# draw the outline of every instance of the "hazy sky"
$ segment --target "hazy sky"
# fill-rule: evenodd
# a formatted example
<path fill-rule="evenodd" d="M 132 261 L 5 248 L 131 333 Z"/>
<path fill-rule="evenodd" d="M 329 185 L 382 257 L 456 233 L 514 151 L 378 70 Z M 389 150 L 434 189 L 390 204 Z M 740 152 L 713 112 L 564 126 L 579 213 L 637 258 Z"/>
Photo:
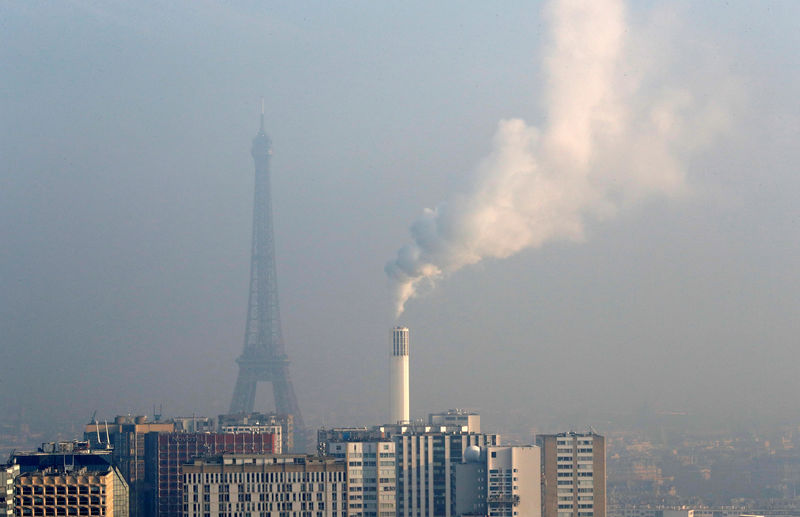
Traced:
<path fill-rule="evenodd" d="M 647 402 L 653 408 L 730 415 L 799 415 L 800 255 L 800 102 L 800 5 L 796 2 L 635 2 L 635 6 L 608 5 L 572 21 L 568 3 L 488 2 L 136 2 L 80 1 L 2 3 L 0 14 L 0 415 L 14 414 L 22 403 L 34 425 L 52 419 L 84 423 L 95 409 L 102 418 L 163 404 L 165 414 L 218 414 L 227 410 L 242 346 L 250 255 L 253 167 L 248 148 L 258 128 L 259 97 L 265 96 L 267 130 L 273 141 L 273 201 L 283 326 L 295 389 L 307 423 L 332 425 L 382 423 L 386 416 L 389 329 L 398 322 L 411 327 L 412 415 L 456 406 L 480 409 L 489 427 L 532 426 L 555 415 L 630 410 Z M 412 238 L 409 229 L 426 208 L 461 206 L 468 214 L 504 162 L 502 122 L 516 118 L 521 133 L 546 142 L 559 133 L 596 144 L 586 165 L 562 169 L 545 167 L 569 154 L 521 145 L 523 156 L 534 155 L 561 195 L 575 193 L 574 172 L 586 173 L 577 184 L 596 195 L 549 205 L 578 221 L 581 231 L 516 242 L 506 254 L 480 248 L 480 261 L 432 254 L 445 273 L 395 320 L 393 288 L 383 269 Z M 510 204 L 514 212 L 526 214 L 541 201 L 513 182 L 502 187 L 523 196 Z M 599 39 L 609 44 L 613 55 L 573 57 Z M 484 231 L 520 235 L 501 218 Z M 595 114 L 583 140 L 578 127 L 588 108 Z M 266 386 L 256 402 L 264 410 L 274 407 Z"/>

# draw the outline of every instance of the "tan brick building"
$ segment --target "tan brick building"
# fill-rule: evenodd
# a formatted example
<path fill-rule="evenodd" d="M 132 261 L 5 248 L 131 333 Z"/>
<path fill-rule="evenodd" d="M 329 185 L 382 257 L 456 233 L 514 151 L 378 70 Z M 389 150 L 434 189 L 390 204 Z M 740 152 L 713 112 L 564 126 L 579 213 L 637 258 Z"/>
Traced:
<path fill-rule="evenodd" d="M 48 469 L 20 474 L 15 480 L 14 513 L 16 517 L 98 516 L 107 517 L 129 517 L 128 501 L 129 495 L 128 486 L 118 469 L 110 467 L 104 471 L 95 471 L 82 468 L 75 470 Z"/>
<path fill-rule="evenodd" d="M 567 432 L 553 435 L 537 435 L 537 445 L 541 446 L 542 458 L 542 517 L 606 517 L 606 489 L 605 442 L 604 437 L 592 432 L 584 433 Z"/>

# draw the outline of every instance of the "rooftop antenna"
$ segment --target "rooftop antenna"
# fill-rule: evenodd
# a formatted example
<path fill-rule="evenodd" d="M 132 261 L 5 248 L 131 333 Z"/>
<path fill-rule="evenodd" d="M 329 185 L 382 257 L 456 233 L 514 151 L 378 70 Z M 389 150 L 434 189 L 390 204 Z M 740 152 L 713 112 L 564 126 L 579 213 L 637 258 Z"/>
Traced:
<path fill-rule="evenodd" d="M 99 424 L 96 418 L 96 413 L 97 411 L 95 410 L 92 415 L 92 423 L 94 424 L 96 432 L 97 439 L 97 443 L 98 447 L 100 446 L 101 442 L 99 430 Z"/>
<path fill-rule="evenodd" d="M 265 101 L 263 95 L 261 98 L 261 104 L 260 125 L 260 132 L 263 133 L 264 131 L 264 123 L 265 105 Z"/>

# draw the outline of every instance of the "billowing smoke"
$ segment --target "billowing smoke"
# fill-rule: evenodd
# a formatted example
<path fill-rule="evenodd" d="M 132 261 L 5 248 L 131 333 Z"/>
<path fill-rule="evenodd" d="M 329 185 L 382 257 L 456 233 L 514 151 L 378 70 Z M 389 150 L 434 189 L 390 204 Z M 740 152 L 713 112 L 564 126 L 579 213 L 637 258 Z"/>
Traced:
<path fill-rule="evenodd" d="M 444 276 L 488 258 L 504 258 L 555 239 L 581 241 L 587 221 L 601 221 L 651 195 L 676 196 L 688 192 L 685 163 L 693 151 L 710 141 L 727 123 L 727 111 L 721 90 L 715 97 L 694 90 L 690 80 L 676 86 L 663 83 L 668 57 L 646 32 L 639 38 L 629 23 L 622 0 L 556 0 L 545 11 L 552 30 L 543 63 L 546 74 L 544 128 L 538 129 L 517 118 L 499 121 L 491 152 L 478 167 L 472 191 L 426 210 L 411 226 L 413 243 L 402 247 L 385 269 L 395 288 L 397 316 L 403 312 L 406 302 Z"/>

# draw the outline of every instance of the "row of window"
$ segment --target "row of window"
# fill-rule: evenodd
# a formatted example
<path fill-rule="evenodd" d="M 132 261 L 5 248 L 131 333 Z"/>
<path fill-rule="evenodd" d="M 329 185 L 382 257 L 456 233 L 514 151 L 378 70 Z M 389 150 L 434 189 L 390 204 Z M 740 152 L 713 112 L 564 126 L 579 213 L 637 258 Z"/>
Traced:
<path fill-rule="evenodd" d="M 309 511 L 305 512 L 263 512 L 256 513 L 247 511 L 245 512 L 219 513 L 219 517 L 314 517 L 313 513 Z M 210 511 L 202 514 L 194 513 L 185 514 L 191 517 L 211 517 Z M 316 517 L 324 517 L 322 512 L 316 512 Z M 339 517 L 338 512 L 333 512 L 331 517 Z M 345 513 L 343 511 L 341 517 L 345 517 Z"/>
<path fill-rule="evenodd" d="M 343 481 L 344 472 L 340 471 L 332 472 L 267 472 L 211 473 L 184 473 L 184 482 L 189 483 L 202 484 L 213 483 L 265 482 L 313 482 L 336 481 Z"/>
<path fill-rule="evenodd" d="M 65 486 L 61 485 L 57 486 L 49 485 L 44 486 L 40 485 L 21 485 L 21 493 L 24 495 L 38 494 L 53 495 L 78 494 L 105 494 L 105 486 L 99 485 L 93 485 L 89 486 L 83 485 L 78 486 L 72 485 Z"/>
<path fill-rule="evenodd" d="M 246 512 L 255 511 L 261 512 L 284 511 L 288 511 L 325 510 L 326 506 L 325 502 L 273 502 L 275 503 L 266 502 L 264 503 L 242 503 L 214 504 L 210 503 L 196 504 L 183 504 L 183 514 L 191 513 L 208 512 L 212 511 L 221 515 L 228 513 Z M 331 506 L 331 510 L 337 510 L 337 503 L 332 501 Z M 342 503 L 342 510 L 346 507 L 346 503 Z"/>
<path fill-rule="evenodd" d="M 558 488 L 558 494 L 573 494 L 573 489 L 570 482 L 566 484 L 570 484 L 569 487 L 564 488 L 560 486 Z M 588 493 L 593 493 L 593 487 L 588 487 L 586 488 L 578 488 L 576 492 L 585 494 Z M 559 482 L 559 486 L 563 483 Z"/>
<path fill-rule="evenodd" d="M 60 506 L 71 505 L 87 505 L 92 504 L 96 505 L 105 504 L 105 496 L 31 496 L 15 496 L 15 504 L 28 506 L 33 505 L 42 505 L 51 506 L 56 505 Z"/>
<path fill-rule="evenodd" d="M 67 516 L 97 516 L 104 515 L 104 508 L 95 506 L 91 507 L 82 506 L 84 507 L 33 507 L 16 507 L 14 510 L 15 517 L 34 517 Z"/>
<path fill-rule="evenodd" d="M 310 491 L 314 491 L 314 483 L 262 483 L 260 484 L 242 484 L 236 485 L 236 492 L 243 493 L 275 493 L 277 492 L 298 495 L 297 494 L 303 495 Z M 219 493 L 231 493 L 231 485 L 203 485 L 201 490 L 199 485 L 187 485 L 182 486 L 185 494 L 194 493 L 202 493 L 206 494 Z M 318 492 L 325 492 L 327 487 L 330 491 L 335 493 L 338 489 L 345 490 L 347 483 L 318 483 L 316 486 Z"/>

